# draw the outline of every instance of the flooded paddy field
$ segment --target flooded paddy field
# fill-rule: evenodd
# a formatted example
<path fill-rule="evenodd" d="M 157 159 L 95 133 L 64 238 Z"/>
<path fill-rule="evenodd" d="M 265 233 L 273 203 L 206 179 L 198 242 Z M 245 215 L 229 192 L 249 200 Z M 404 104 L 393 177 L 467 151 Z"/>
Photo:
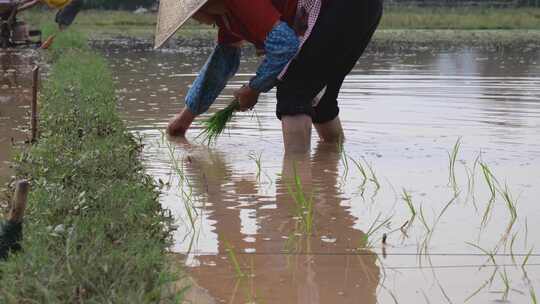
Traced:
<path fill-rule="evenodd" d="M 163 187 L 162 202 L 178 220 L 173 250 L 188 267 L 188 273 L 201 291 L 191 296 L 194 303 L 461 303 L 535 303 L 540 287 L 540 240 L 539 231 L 540 204 L 540 52 L 521 49 L 498 51 L 484 49 L 369 51 L 345 82 L 340 98 L 341 115 L 347 142 L 341 147 L 318 143 L 315 134 L 310 157 L 284 156 L 282 149 L 280 124 L 274 115 L 275 93 L 264 94 L 253 112 L 236 115 L 228 132 L 209 148 L 196 138 L 201 130 L 199 120 L 189 135 L 191 146 L 167 140 L 163 132 L 168 120 L 182 108 L 185 92 L 212 49 L 206 45 L 156 52 L 143 49 L 109 48 L 105 51 L 116 76 L 121 111 L 130 129 L 139 134 L 144 145 L 144 160 L 149 172 Z M 211 111 L 225 107 L 233 90 L 244 84 L 256 70 L 257 62 L 254 56 L 244 56 L 243 67 Z"/>
<path fill-rule="evenodd" d="M 27 139 L 27 133 L 29 122 L 29 115 L 31 99 L 32 75 L 31 76 L 33 57 L 34 53 L 30 51 L 1 50 L 0 53 L 0 187 L 8 181 L 13 172 L 10 168 L 9 163 L 13 155 L 15 148 L 15 144 Z"/>
<path fill-rule="evenodd" d="M 162 187 L 161 203 L 172 211 L 178 225 L 172 250 L 196 285 L 190 295 L 192 303 L 488 303 L 535 303 L 540 286 L 540 241 L 538 220 L 540 213 L 540 52 L 527 45 L 509 50 L 424 48 L 399 50 L 371 48 L 345 82 L 340 98 L 341 114 L 347 141 L 341 147 L 318 143 L 315 134 L 310 157 L 283 155 L 280 122 L 274 117 L 275 93 L 264 94 L 254 112 L 237 114 L 226 134 L 210 147 L 199 143 L 200 119 L 188 136 L 192 145 L 172 142 L 162 133 L 169 119 L 182 108 L 184 95 L 212 48 L 205 40 L 179 48 L 153 52 L 143 45 L 108 45 L 103 50 L 115 75 L 120 110 L 129 128 L 141 136 L 147 170 Z M 12 173 L 7 163 L 13 154 L 12 142 L 26 139 L 32 66 L 30 54 L 9 52 L 0 54 L 0 182 L 6 182 Z M 211 110 L 225 108 L 233 90 L 246 83 L 257 68 L 257 59 L 247 51 L 240 71 Z"/>

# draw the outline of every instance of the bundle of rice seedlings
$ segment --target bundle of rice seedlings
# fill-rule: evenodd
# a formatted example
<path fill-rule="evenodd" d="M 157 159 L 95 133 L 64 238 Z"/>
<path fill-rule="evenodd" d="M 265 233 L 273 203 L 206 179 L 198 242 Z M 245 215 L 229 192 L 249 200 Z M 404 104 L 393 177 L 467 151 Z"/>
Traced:
<path fill-rule="evenodd" d="M 234 117 L 234 113 L 240 109 L 240 104 L 237 100 L 233 100 L 227 107 L 217 112 L 210 117 L 206 120 L 202 122 L 204 129 L 197 137 L 203 137 L 203 142 L 205 142 L 209 145 L 215 142 L 219 136 L 223 133 L 228 122 Z"/>

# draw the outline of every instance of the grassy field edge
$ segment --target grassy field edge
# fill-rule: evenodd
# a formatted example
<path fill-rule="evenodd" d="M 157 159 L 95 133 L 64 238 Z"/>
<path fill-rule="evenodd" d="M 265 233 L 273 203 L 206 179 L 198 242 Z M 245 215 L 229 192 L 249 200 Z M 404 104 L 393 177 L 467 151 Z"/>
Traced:
<path fill-rule="evenodd" d="M 70 32 L 59 37 L 47 56 L 51 64 L 50 73 L 43 85 L 40 103 L 41 137 L 38 143 L 22 151 L 16 158 L 16 176 L 31 180 L 31 190 L 25 224 L 24 251 L 0 263 L 0 303 L 180 303 L 181 294 L 168 290 L 181 275 L 173 271 L 166 253 L 171 241 L 172 220 L 167 210 L 162 209 L 158 200 L 159 192 L 152 178 L 146 174 L 140 159 L 140 145 L 135 137 L 128 132 L 116 111 L 116 100 L 112 77 L 105 60 L 86 46 L 86 39 L 76 32 Z"/>
<path fill-rule="evenodd" d="M 400 32 L 401 36 L 417 40 L 419 36 L 428 39 L 441 33 L 443 34 L 440 39 L 455 39 L 463 38 L 467 39 L 477 33 L 489 32 L 489 35 L 480 34 L 479 38 L 495 39 L 501 37 L 508 39 L 513 37 L 512 33 L 520 33 L 521 36 L 540 31 L 540 8 L 499 8 L 477 7 L 434 8 L 426 7 L 387 6 L 378 30 L 384 34 L 377 36 L 381 39 L 387 40 L 393 38 L 386 33 Z M 97 40 L 105 38 L 128 37 L 142 39 L 151 39 L 154 34 L 157 17 L 155 13 L 137 14 L 127 11 L 106 11 L 86 10 L 81 12 L 72 27 L 77 31 L 86 33 L 91 39 Z M 215 39 L 215 29 L 211 27 L 200 25 L 193 21 L 189 21 L 176 35 L 180 38 L 207 37 Z M 55 19 L 52 11 L 33 10 L 24 14 L 20 17 L 36 27 Z M 451 31 L 460 32 L 460 36 L 444 34 Z M 538 41 L 538 34 L 530 38 Z"/>

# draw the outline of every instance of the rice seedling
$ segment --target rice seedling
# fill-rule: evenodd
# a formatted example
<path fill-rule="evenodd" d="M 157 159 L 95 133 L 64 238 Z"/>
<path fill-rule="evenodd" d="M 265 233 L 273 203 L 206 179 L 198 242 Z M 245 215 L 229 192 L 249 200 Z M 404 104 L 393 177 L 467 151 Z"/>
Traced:
<path fill-rule="evenodd" d="M 223 133 L 226 127 L 227 123 L 231 121 L 236 111 L 240 110 L 240 104 L 237 100 L 233 100 L 227 107 L 215 113 L 209 118 L 202 122 L 203 127 L 203 131 L 197 136 L 197 138 L 202 136 L 204 142 L 205 142 L 209 145 L 215 142 L 219 136 Z"/>
<path fill-rule="evenodd" d="M 383 277 L 381 283 L 379 284 L 379 288 L 380 288 L 388 293 L 388 294 L 392 299 L 394 303 L 394 304 L 398 304 L 399 303 L 396 296 L 392 290 L 386 286 L 385 282 L 386 280 L 386 271 L 384 268 L 384 264 L 380 260 L 378 256 L 376 256 L 376 260 L 377 258 L 381 263 L 381 267 L 383 268 L 382 275 L 383 273 Z M 379 294 L 378 290 L 377 293 L 378 294 Z"/>
<path fill-rule="evenodd" d="M 293 199 L 295 203 L 296 209 L 296 215 L 301 219 L 303 232 L 307 234 L 307 235 L 311 235 L 313 231 L 313 222 L 314 218 L 313 201 L 313 193 L 307 198 L 303 188 L 301 179 L 299 175 L 298 175 L 296 163 L 293 163 L 293 175 L 292 186 L 289 184 L 287 185 L 288 191 L 290 195 Z"/>
<path fill-rule="evenodd" d="M 420 219 L 421 222 L 429 235 L 430 231 L 431 233 L 431 229 L 427 223 L 424 213 L 422 204 L 419 209 Z"/>
<path fill-rule="evenodd" d="M 456 175 L 455 169 L 456 170 L 455 166 L 457 158 L 461 144 L 461 138 L 458 138 L 452 150 L 452 152 L 448 154 L 449 158 L 449 184 L 453 189 L 454 193 L 457 193 L 459 189 L 458 188 L 458 187 Z"/>
<path fill-rule="evenodd" d="M 528 244 L 528 220 L 529 219 L 525 218 L 525 230 L 524 243 L 524 247 L 529 247 L 527 246 Z"/>
<path fill-rule="evenodd" d="M 474 161 L 473 166 L 468 179 L 468 186 L 467 197 L 466 202 L 470 197 L 472 200 L 472 202 L 476 212 L 478 212 L 478 207 L 476 203 L 475 189 L 476 183 L 476 174 L 478 166 L 481 156 L 481 154 L 478 154 Z"/>
<path fill-rule="evenodd" d="M 437 226 L 440 221 L 440 220 L 442 217 L 447 211 L 452 204 L 457 198 L 457 197 L 453 196 L 443 208 L 436 219 L 432 227 L 431 231 L 434 231 L 436 226 Z"/>
<path fill-rule="evenodd" d="M 229 260 L 231 263 L 236 274 L 237 278 L 242 278 L 246 277 L 246 275 L 241 268 L 240 264 L 236 255 L 234 248 L 228 241 L 224 240 L 223 240 L 227 253 Z"/>
<path fill-rule="evenodd" d="M 251 257 L 250 260 L 250 271 L 248 275 L 247 276 L 249 280 L 249 282 L 245 282 L 244 278 L 238 278 L 239 283 L 247 283 L 245 284 L 241 284 L 244 286 L 245 302 L 243 303 L 249 304 L 253 304 L 262 303 L 257 291 L 256 288 L 254 279 L 256 275 L 255 274 L 255 267 L 253 257 Z"/>
<path fill-rule="evenodd" d="M 167 146 L 172 167 L 173 170 L 179 178 L 178 185 L 186 214 L 191 225 L 192 230 L 195 231 L 196 230 L 195 225 L 197 219 L 199 215 L 194 203 L 193 196 L 193 188 L 191 184 L 185 174 L 183 165 L 184 159 L 176 156 L 176 150 L 171 142 L 167 142 Z"/>
<path fill-rule="evenodd" d="M 235 303 L 236 298 L 240 288 L 243 282 L 243 278 L 236 278 L 235 284 L 232 290 L 230 298 L 228 302 L 229 303 Z"/>
<path fill-rule="evenodd" d="M 422 208 L 420 208 L 420 216 L 421 220 L 426 228 L 427 232 L 424 238 L 417 251 L 419 256 L 419 260 L 421 263 L 421 257 L 425 255 L 429 257 L 428 255 L 428 251 L 431 240 L 434 234 L 436 228 L 442 217 L 457 198 L 458 197 L 454 196 L 449 201 L 443 208 L 433 223 L 431 227 L 428 226 L 425 217 L 424 217 Z"/>
<path fill-rule="evenodd" d="M 424 290 L 421 290 L 422 294 L 424 299 L 427 304 L 431 304 L 430 300 L 429 299 L 427 296 L 427 295 Z"/>
<path fill-rule="evenodd" d="M 394 303 L 394 304 L 398 304 L 399 303 L 397 299 L 397 296 L 389 289 L 385 288 L 385 289 L 391 297 Z"/>
<path fill-rule="evenodd" d="M 515 240 L 516 240 L 518 234 L 516 232 L 512 237 L 510 243 L 510 253 L 511 259 L 514 265 L 517 265 L 513 248 Z"/>
<path fill-rule="evenodd" d="M 488 286 L 492 284 L 498 271 L 498 267 L 496 266 L 488 279 L 478 288 L 470 295 L 464 300 L 464 303 L 466 303 L 476 296 L 477 295 L 484 289 Z"/>
<path fill-rule="evenodd" d="M 366 248 L 371 248 L 373 247 L 373 243 L 371 240 L 371 236 L 381 229 L 390 225 L 393 216 L 390 216 L 385 219 L 381 221 L 382 213 L 379 213 L 376 218 L 370 226 L 363 236 L 361 240 L 360 247 L 365 249 Z M 386 241 L 386 239 L 387 235 L 385 233 L 386 237 L 383 237 L 384 241 Z"/>
<path fill-rule="evenodd" d="M 370 164 L 366 162 L 366 166 L 367 165 L 371 175 L 370 181 L 372 181 L 375 185 L 376 189 L 375 190 L 375 194 L 381 188 L 380 183 L 377 177 L 373 168 Z"/>
<path fill-rule="evenodd" d="M 258 154 L 260 155 L 256 155 L 253 153 L 252 152 L 249 156 L 249 158 L 253 160 L 255 163 L 257 168 L 256 179 L 257 181 L 261 181 L 260 180 L 262 169 L 261 159 L 262 157 L 262 153 Z"/>
<path fill-rule="evenodd" d="M 504 286 L 504 288 L 502 296 L 502 302 L 507 302 L 508 300 L 510 289 L 511 289 L 510 284 L 510 280 L 507 273 L 506 268 L 504 268 L 502 272 L 499 273 L 499 274 Z"/>
<path fill-rule="evenodd" d="M 391 232 L 392 233 L 399 231 L 400 233 L 400 238 L 401 242 L 405 242 L 405 240 L 409 238 L 408 230 L 409 226 L 409 222 L 408 220 L 404 222 L 403 225 Z"/>
<path fill-rule="evenodd" d="M 349 157 L 350 159 L 357 168 L 359 171 L 362 177 L 362 182 L 360 186 L 361 194 L 362 198 L 363 197 L 368 179 L 366 171 L 364 167 L 360 161 L 358 161 L 351 157 Z"/>
<path fill-rule="evenodd" d="M 533 304 L 538 304 L 537 299 L 534 288 L 531 285 L 530 290 L 530 294 L 531 300 Z"/>
<path fill-rule="evenodd" d="M 517 220 L 517 212 L 516 203 L 512 197 L 512 196 L 509 191 L 507 186 L 506 184 L 504 189 L 502 189 L 498 188 L 498 191 L 501 195 L 506 204 L 507 207 L 510 214 L 510 222 L 507 229 L 508 234 Z"/>
<path fill-rule="evenodd" d="M 344 140 L 342 136 L 343 135 L 340 135 L 338 141 L 338 148 L 340 155 L 341 161 L 344 168 L 344 172 L 342 176 L 342 181 L 344 181 L 346 180 L 348 176 L 349 168 L 348 157 L 344 147 Z"/>
<path fill-rule="evenodd" d="M 489 220 L 490 215 L 492 210 L 493 204 L 495 200 L 496 194 L 496 187 L 495 183 L 497 182 L 493 174 L 489 168 L 485 163 L 480 162 L 480 164 L 486 183 L 488 186 L 491 195 L 486 208 L 483 215 L 482 219 L 481 224 L 482 227 L 486 227 L 485 226 Z"/>
<path fill-rule="evenodd" d="M 473 205 L 474 206 L 476 213 L 478 210 L 475 202 L 474 195 L 474 180 L 475 176 L 474 169 L 470 169 L 465 163 L 464 167 L 467 179 L 467 194 L 464 201 L 465 203 L 468 202 L 471 197 L 472 197 Z M 457 193 L 454 194 L 457 195 Z"/>
<path fill-rule="evenodd" d="M 298 229 L 294 229 L 296 230 L 292 232 L 288 235 L 286 240 L 284 244 L 283 251 L 289 253 L 297 252 L 299 250 L 298 241 L 298 233 L 295 231 Z"/>
<path fill-rule="evenodd" d="M 479 250 L 487 256 L 494 266 L 498 266 L 496 261 L 495 256 L 498 250 L 497 247 L 492 251 L 489 251 L 475 244 L 468 242 L 466 242 L 466 244 L 475 248 Z"/>
<path fill-rule="evenodd" d="M 438 279 L 436 279 L 437 283 L 438 286 L 441 292 L 445 299 L 449 304 L 453 304 L 453 302 L 450 298 L 448 294 L 446 292 L 444 288 Z"/>
<path fill-rule="evenodd" d="M 286 253 L 296 253 L 304 251 L 305 252 L 310 252 L 311 245 L 310 238 L 305 237 L 306 233 L 305 231 L 304 224 L 300 221 L 296 221 L 294 224 L 294 228 L 287 237 L 285 242 L 283 251 Z"/>
<path fill-rule="evenodd" d="M 402 199 L 406 204 L 410 211 L 411 215 L 409 222 L 409 224 L 413 224 L 412 223 L 416 217 L 417 213 L 416 209 L 413 202 L 412 201 L 412 196 L 408 193 L 406 189 L 403 189 L 402 194 Z"/>
<path fill-rule="evenodd" d="M 522 263 L 521 267 L 524 271 L 526 267 L 529 259 L 531 256 L 533 252 L 534 248 L 531 248 L 528 253 L 525 257 Z"/>

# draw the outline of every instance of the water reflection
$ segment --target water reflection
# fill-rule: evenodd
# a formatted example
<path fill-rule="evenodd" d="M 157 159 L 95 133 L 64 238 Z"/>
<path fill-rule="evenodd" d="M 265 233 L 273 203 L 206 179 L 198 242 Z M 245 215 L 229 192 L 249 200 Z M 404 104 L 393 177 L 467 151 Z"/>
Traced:
<path fill-rule="evenodd" d="M 12 172 L 9 167 L 9 162 L 14 151 L 13 143 L 18 142 L 26 138 L 24 132 L 28 122 L 26 115 L 29 108 L 31 95 L 30 91 L 31 85 L 31 80 L 30 73 L 32 66 L 32 53 L 24 51 L 0 51 L 0 186 L 7 181 Z"/>
<path fill-rule="evenodd" d="M 540 193 L 535 185 L 540 183 L 540 138 L 537 133 L 540 122 L 540 66 L 537 52 L 523 52 L 519 49 L 500 52 L 481 49 L 448 50 L 385 50 L 367 52 L 346 82 L 339 98 L 346 137 L 345 150 L 348 155 L 373 167 L 381 184 L 381 190 L 375 195 L 373 182 L 368 181 L 364 197 L 359 187 L 364 179 L 349 160 L 349 173 L 333 147 L 319 146 L 309 158 L 283 158 L 280 125 L 274 116 L 275 99 L 272 93 L 263 95 L 257 107 L 257 119 L 240 113 L 231 123 L 230 136 L 224 135 L 217 143 L 218 151 L 202 147 L 178 148 L 177 158 L 184 159 L 186 177 L 191 183 L 177 187 L 179 181 L 169 172 L 172 165 L 167 146 L 160 141 L 161 131 L 170 117 L 181 109 L 185 92 L 211 48 L 185 47 L 178 51 L 157 52 L 107 49 L 117 80 L 124 117 L 131 129 L 143 135 L 145 163 L 150 174 L 174 185 L 162 195 L 161 201 L 178 219 L 179 229 L 175 236 L 174 252 L 193 250 L 187 261 L 200 284 L 223 302 L 246 302 L 257 295 L 268 303 L 304 301 L 338 302 L 355 292 L 356 285 L 343 280 L 361 281 L 360 286 L 369 286 L 362 297 L 373 303 L 376 281 L 379 285 L 378 302 L 394 303 L 390 291 L 400 302 L 413 303 L 427 299 L 433 303 L 447 302 L 441 286 L 454 302 L 462 302 L 491 274 L 477 267 L 486 261 L 484 256 L 470 256 L 476 251 L 465 242 L 472 242 L 490 250 L 498 243 L 508 221 L 504 200 L 495 204 L 491 226 L 481 233 L 478 228 L 489 192 L 477 169 L 474 194 L 467 194 L 468 178 L 465 166 L 471 170 L 480 150 L 483 161 L 490 164 L 501 182 L 505 183 L 519 199 L 519 220 L 514 252 L 526 254 L 532 244 L 540 243 L 539 235 L 523 236 L 524 225 L 532 232 L 535 217 L 540 211 L 536 199 Z M 377 219 L 392 217 L 390 227 L 374 236 L 375 252 L 380 251 L 380 234 L 389 229 L 398 229 L 411 215 L 400 197 L 402 189 L 408 190 L 417 209 L 421 207 L 429 225 L 455 193 L 448 186 L 448 153 L 458 137 L 463 138 L 456 168 L 461 195 L 442 218 L 430 243 L 430 252 L 444 254 L 431 257 L 440 283 L 435 281 L 431 270 L 422 271 L 415 255 L 426 231 L 418 219 L 405 237 L 390 233 L 384 268 L 378 262 L 349 255 Z M 294 201 L 287 191 L 294 162 L 305 190 L 314 193 L 314 236 L 307 238 L 302 236 Z M 212 109 L 223 108 L 230 90 L 244 83 L 255 70 L 258 62 L 247 55 L 238 75 Z M 235 248 L 243 272 L 256 275 L 237 284 L 236 273 L 227 254 L 225 241 Z M 192 204 L 197 212 L 194 235 L 180 189 L 193 192 Z M 500 282 L 495 282 L 470 301 L 486 302 L 499 298 Z M 511 273 L 511 278 L 522 295 L 511 299 L 526 301 L 528 296 L 519 274 Z M 261 154 L 263 172 L 259 176 L 252 155 L 256 160 Z M 336 282 L 327 282 L 323 276 L 341 280 L 342 291 Z M 190 139 L 197 135 L 200 125 L 196 123 Z M 465 197 L 475 196 L 478 209 Z M 537 272 L 530 271 L 533 281 L 538 282 Z M 389 270 L 383 285 L 383 269 Z M 445 253 L 466 253 L 451 257 Z M 338 256 L 320 253 L 347 253 Z"/>
<path fill-rule="evenodd" d="M 379 283 L 379 272 L 374 255 L 353 255 L 364 233 L 353 228 L 356 220 L 343 204 L 338 185 L 338 164 L 341 156 L 336 145 L 319 144 L 312 157 L 308 155 L 284 155 L 281 177 L 276 182 L 275 200 L 260 199 L 260 183 L 254 173 L 231 173 L 235 170 L 228 164 L 221 153 L 210 150 L 204 152 L 191 153 L 186 163 L 186 174 L 194 177 L 191 184 L 196 194 L 205 195 L 207 205 L 205 209 L 213 223 L 213 232 L 219 236 L 217 254 L 195 253 L 196 265 L 191 272 L 195 280 L 219 300 L 229 303 L 245 303 L 257 300 L 264 303 L 358 303 L 359 298 L 364 303 L 376 303 L 376 290 Z M 301 227 L 296 204 L 291 193 L 295 191 L 294 179 L 300 180 L 306 198 L 313 197 L 313 234 L 309 237 Z M 232 247 L 245 278 L 237 279 L 235 265 L 228 252 Z"/>

